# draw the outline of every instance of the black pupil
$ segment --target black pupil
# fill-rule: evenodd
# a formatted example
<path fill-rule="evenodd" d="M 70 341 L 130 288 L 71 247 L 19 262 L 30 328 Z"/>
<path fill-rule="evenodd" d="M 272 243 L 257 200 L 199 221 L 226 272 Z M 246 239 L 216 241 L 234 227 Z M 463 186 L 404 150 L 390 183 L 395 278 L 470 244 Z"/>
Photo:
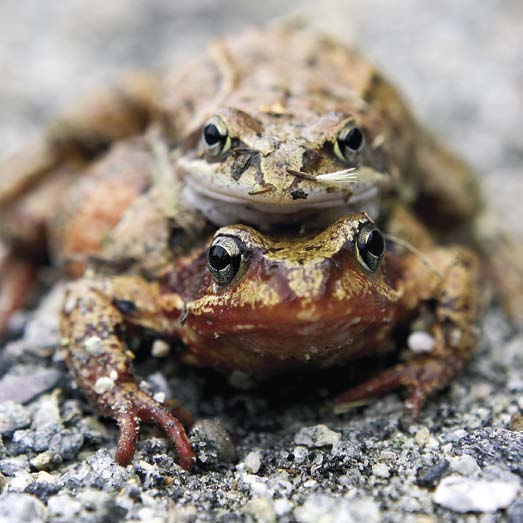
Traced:
<path fill-rule="evenodd" d="M 218 270 L 218 271 L 224 269 L 231 264 L 231 257 L 225 248 L 219 245 L 215 245 L 210 248 L 208 256 L 208 260 L 213 269 Z"/>
<path fill-rule="evenodd" d="M 211 123 L 205 126 L 203 134 L 205 141 L 207 145 L 212 146 L 222 141 L 224 137 L 220 133 L 216 125 Z"/>
<path fill-rule="evenodd" d="M 344 145 L 348 148 L 353 151 L 359 151 L 362 146 L 363 142 L 363 134 L 361 130 L 357 128 L 352 128 L 342 140 Z"/>
<path fill-rule="evenodd" d="M 368 252 L 373 255 L 380 258 L 383 254 L 385 248 L 384 239 L 381 233 L 377 230 L 373 230 L 367 237 L 366 247 Z"/>

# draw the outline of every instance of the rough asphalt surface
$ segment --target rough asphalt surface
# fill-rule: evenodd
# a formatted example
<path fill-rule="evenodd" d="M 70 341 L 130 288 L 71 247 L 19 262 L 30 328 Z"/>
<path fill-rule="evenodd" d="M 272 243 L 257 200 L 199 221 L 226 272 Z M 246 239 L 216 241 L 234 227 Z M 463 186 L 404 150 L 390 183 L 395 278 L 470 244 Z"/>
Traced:
<path fill-rule="evenodd" d="M 496 305 L 490 308 L 481 326 L 481 342 L 468 369 L 445 391 L 432 399 L 416 424 L 402 419 L 401 394 L 392 394 L 371 405 L 340 416 L 332 415 L 330 398 L 351 380 L 351 370 L 272 381 L 256 391 L 237 391 L 215 373 L 180 367 L 170 359 L 140 358 L 136 370 L 150 390 L 177 398 L 198 420 L 190 436 L 199 459 L 192 475 L 177 467 L 175 452 L 154 428 L 144 428 L 135 460 L 126 468 L 115 465 L 113 457 L 117 433 L 113 424 L 98 417 L 75 389 L 63 366 L 56 329 L 61 287 L 56 287 L 37 303 L 34 311 L 16 316 L 10 338 L 0 354 L 0 523 L 138 522 L 157 523 L 194 522 L 258 522 L 341 523 L 390 521 L 424 523 L 443 521 L 523 523 L 523 335 L 514 331 Z M 421 118 L 472 162 L 482 177 L 493 205 L 517 235 L 523 232 L 523 219 L 519 204 L 522 194 L 523 136 L 520 129 L 523 113 L 522 37 L 523 5 L 518 1 L 474 2 L 428 2 L 372 0 L 365 2 L 330 2 L 318 12 L 313 3 L 301 2 L 321 27 L 358 44 L 406 91 Z M 189 7 L 177 2 L 71 2 L 73 3 L 25 1 L 2 5 L 0 64 L 0 127 L 2 151 L 12 148 L 82 89 L 117 74 L 117 70 L 134 64 L 158 67 L 180 59 L 191 49 L 200 47 L 212 35 L 282 14 L 283 4 L 271 0 L 256 8 L 250 3 L 197 1 Z"/>

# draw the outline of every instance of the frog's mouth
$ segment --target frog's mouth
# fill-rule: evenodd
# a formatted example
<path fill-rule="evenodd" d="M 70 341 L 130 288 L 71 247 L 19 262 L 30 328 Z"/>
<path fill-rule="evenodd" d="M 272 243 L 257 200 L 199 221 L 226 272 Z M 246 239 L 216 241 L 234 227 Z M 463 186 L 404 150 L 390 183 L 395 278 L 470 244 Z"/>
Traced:
<path fill-rule="evenodd" d="M 198 209 L 211 221 L 220 226 L 238 222 L 255 224 L 261 227 L 279 223 L 294 223 L 302 220 L 304 215 L 313 214 L 320 214 L 325 217 L 325 221 L 329 222 L 348 213 L 356 213 L 365 210 L 372 218 L 376 217 L 379 201 L 379 189 L 374 185 L 362 185 L 354 188 L 348 200 L 346 191 L 339 190 L 330 192 L 326 190 L 311 193 L 308 198 L 292 198 L 270 199 L 267 194 L 249 194 L 244 188 L 231 186 L 225 187 L 214 185 L 205 184 L 201 178 L 196 180 L 187 175 L 182 193 L 182 199 L 187 206 Z"/>

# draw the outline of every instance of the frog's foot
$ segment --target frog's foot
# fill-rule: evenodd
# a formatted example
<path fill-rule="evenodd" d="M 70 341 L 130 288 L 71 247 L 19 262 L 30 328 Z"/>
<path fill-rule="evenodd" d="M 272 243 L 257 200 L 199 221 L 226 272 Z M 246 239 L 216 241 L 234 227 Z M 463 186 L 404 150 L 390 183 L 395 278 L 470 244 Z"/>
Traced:
<path fill-rule="evenodd" d="M 36 274 L 33 266 L 27 262 L 13 256 L 9 256 L 0 261 L 0 340 L 1 340 L 7 328 L 10 319 L 14 312 L 23 307 L 34 283 Z"/>
<path fill-rule="evenodd" d="M 399 364 L 348 390 L 336 398 L 334 408 L 335 413 L 342 413 L 353 407 L 366 403 L 399 387 L 405 387 L 408 391 L 408 396 L 405 405 L 408 414 L 414 418 L 418 416 L 426 400 L 431 394 L 447 385 L 463 366 L 463 362 L 455 358 L 448 358 L 424 356 L 419 356 L 404 364 Z"/>
<path fill-rule="evenodd" d="M 155 423 L 161 426 L 176 446 L 182 468 L 189 470 L 192 465 L 193 453 L 182 423 L 161 404 L 138 386 L 132 371 L 133 356 L 120 336 L 124 337 L 126 323 L 141 326 L 159 333 L 169 333 L 170 322 L 166 320 L 161 307 L 161 297 L 159 284 L 148 282 L 137 276 L 118 276 L 120 277 L 84 279 L 71 283 L 67 291 L 62 315 L 61 328 L 66 361 L 79 387 L 101 413 L 116 420 L 121 431 L 116 454 L 117 463 L 127 465 L 133 457 L 139 433 L 140 421 Z"/>
<path fill-rule="evenodd" d="M 180 465 L 187 470 L 191 470 L 194 454 L 183 426 L 179 420 L 168 412 L 168 410 L 146 393 L 131 383 L 116 390 L 111 396 L 112 407 L 110 415 L 116 419 L 120 430 L 120 434 L 116 454 L 116 461 L 123 466 L 128 465 L 134 455 L 140 427 L 140 420 L 151 423 L 157 423 L 164 429 L 168 436 L 175 445 L 179 456 Z"/>

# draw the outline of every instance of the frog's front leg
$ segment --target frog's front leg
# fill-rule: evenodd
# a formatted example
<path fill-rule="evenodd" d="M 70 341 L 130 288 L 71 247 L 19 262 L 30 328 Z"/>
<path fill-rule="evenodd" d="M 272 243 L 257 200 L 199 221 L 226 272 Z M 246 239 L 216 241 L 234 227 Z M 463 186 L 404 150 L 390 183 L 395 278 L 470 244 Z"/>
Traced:
<path fill-rule="evenodd" d="M 120 337 L 127 324 L 134 324 L 151 329 L 161 334 L 173 334 L 172 321 L 167 314 L 177 317 L 181 300 L 174 294 L 168 305 L 163 306 L 159 286 L 135 276 L 123 276 L 110 279 L 83 279 L 71 284 L 66 294 L 61 321 L 61 331 L 65 341 L 67 364 L 77 384 L 87 397 L 102 413 L 115 419 L 119 426 L 120 434 L 116 455 L 117 463 L 127 465 L 133 457 L 138 436 L 140 420 L 160 424 L 177 447 L 181 466 L 188 470 L 192 466 L 193 453 L 183 426 L 168 410 L 139 387 L 134 377 L 131 363 L 133 356 Z"/>
<path fill-rule="evenodd" d="M 425 252 L 424 256 L 408 255 L 404 260 L 404 304 L 407 317 L 412 321 L 418 320 L 424 323 L 423 334 L 411 333 L 409 346 L 413 350 L 406 361 L 347 391 L 336 399 L 335 410 L 340 413 L 358 403 L 383 394 L 398 387 L 406 387 L 409 393 L 406 405 L 407 410 L 414 418 L 419 414 L 425 401 L 430 394 L 448 385 L 466 363 L 476 343 L 476 324 L 480 310 L 478 279 L 479 264 L 475 256 L 468 250 L 456 247 L 447 249 L 435 249 Z M 419 354 L 421 344 L 427 352 Z M 416 336 L 420 336 L 423 343 L 416 342 Z"/>

